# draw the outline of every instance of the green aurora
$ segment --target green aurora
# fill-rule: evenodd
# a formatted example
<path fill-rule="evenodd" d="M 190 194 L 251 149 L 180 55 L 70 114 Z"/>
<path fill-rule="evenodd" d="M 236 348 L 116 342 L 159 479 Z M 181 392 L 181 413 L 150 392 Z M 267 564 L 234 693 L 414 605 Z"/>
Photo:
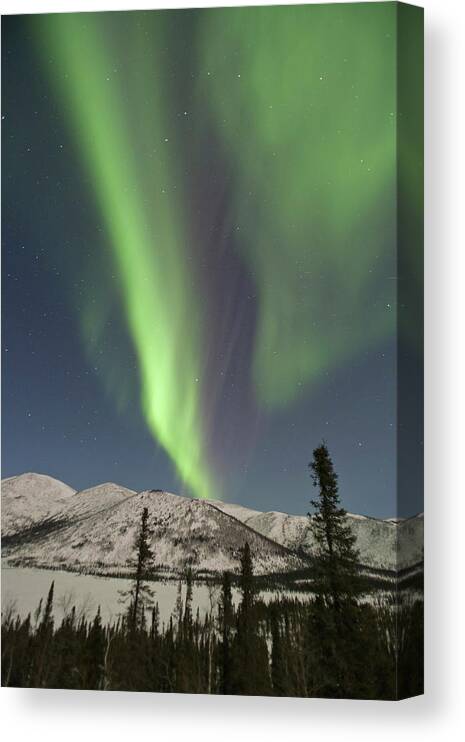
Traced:
<path fill-rule="evenodd" d="M 190 12 L 189 51 L 185 55 L 184 77 L 192 82 L 192 105 L 188 115 L 197 121 L 186 144 L 172 118 L 181 110 L 168 52 L 181 54 L 176 39 L 176 20 L 187 11 L 74 14 L 34 17 L 33 28 L 57 103 L 66 113 L 70 130 L 84 162 L 108 234 L 124 300 L 125 318 L 138 358 L 143 414 L 154 438 L 168 453 L 184 485 L 198 497 L 219 498 L 222 489 L 209 455 L 204 404 L 211 391 L 205 385 L 209 338 L 205 304 L 195 287 L 191 227 L 188 216 L 189 193 L 184 175 L 186 151 L 199 151 L 205 137 L 202 116 L 214 131 L 235 187 L 227 207 L 230 229 L 239 235 L 239 253 L 256 290 L 256 315 L 251 378 L 258 406 L 268 413 L 290 406 L 329 370 L 393 335 L 396 321 L 396 257 L 395 253 L 396 185 L 396 5 L 392 3 L 205 10 Z M 98 346 L 99 320 L 90 306 L 82 328 L 89 349 Z"/>
<path fill-rule="evenodd" d="M 261 402 L 268 407 L 283 407 L 329 368 L 395 329 L 395 286 L 387 284 L 380 291 L 379 280 L 390 261 L 390 273 L 395 274 L 394 256 L 385 249 L 394 240 L 396 139 L 395 6 L 388 4 L 376 7 L 364 5 L 303 7 L 225 11 L 212 14 L 201 38 L 202 59 L 212 78 L 210 101 L 233 161 L 237 185 L 233 211 L 238 226 L 245 234 L 243 255 L 256 281 L 259 295 L 259 313 L 254 365 L 256 386 Z M 380 310 L 367 317 L 366 307 L 374 293 L 379 292 Z M 301 285 L 305 276 L 310 276 L 311 288 Z M 331 322 L 344 313 L 347 322 Z"/>
<path fill-rule="evenodd" d="M 184 251 L 187 235 L 182 223 L 182 196 L 173 193 L 174 178 L 172 149 L 163 115 L 163 90 L 151 87 L 151 105 L 145 105 L 144 71 L 147 67 L 145 35 L 138 22 L 137 14 L 126 16 L 124 27 L 129 47 L 133 51 L 123 89 L 112 58 L 112 30 L 122 32 L 121 20 L 114 16 L 118 29 L 108 15 L 69 14 L 48 17 L 41 25 L 44 54 L 55 56 L 54 68 L 62 71 L 54 80 L 59 94 L 69 109 L 70 122 L 92 178 L 96 196 L 106 223 L 123 289 L 127 323 L 138 355 L 144 417 L 155 438 L 170 455 L 182 480 L 200 497 L 210 497 L 213 487 L 203 445 L 199 384 L 202 373 L 201 346 L 201 318 L 195 306 Z M 130 140 L 136 135 L 130 124 L 135 110 L 141 124 L 137 136 L 142 138 L 141 155 L 135 156 Z M 94 344 L 92 321 L 87 321 L 87 342 Z M 131 102 L 123 100 L 124 88 L 134 93 Z M 150 28 L 156 35 L 162 33 L 161 24 L 153 23 Z"/>

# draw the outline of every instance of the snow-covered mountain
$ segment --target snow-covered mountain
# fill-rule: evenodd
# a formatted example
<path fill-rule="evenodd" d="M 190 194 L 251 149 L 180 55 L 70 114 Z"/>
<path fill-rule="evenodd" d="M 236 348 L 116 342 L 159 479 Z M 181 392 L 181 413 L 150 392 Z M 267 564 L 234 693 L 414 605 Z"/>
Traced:
<path fill-rule="evenodd" d="M 257 575 L 295 570 L 306 566 L 307 562 L 279 544 L 254 531 L 240 521 L 203 501 L 188 498 L 161 491 L 145 491 L 138 494 L 109 483 L 74 494 L 61 510 L 45 521 L 39 519 L 33 533 L 17 531 L 5 540 L 3 554 L 8 561 L 46 567 L 61 567 L 90 572 L 95 571 L 111 574 L 131 571 L 134 557 L 134 542 L 144 506 L 148 508 L 150 525 L 153 531 L 151 539 L 157 572 L 178 573 L 189 565 L 197 575 L 204 573 L 218 573 L 226 570 L 237 571 L 240 550 L 248 540 L 254 556 L 254 568 Z M 14 520 L 14 514 L 10 511 L 8 521 Z"/>
<path fill-rule="evenodd" d="M 66 507 L 57 513 L 57 518 L 62 518 L 68 521 L 76 521 L 86 517 L 95 515 L 98 513 L 103 513 L 131 496 L 135 495 L 136 492 L 120 485 L 108 482 L 77 492 L 70 498 L 66 501 Z"/>
<path fill-rule="evenodd" d="M 259 574 L 286 572 L 307 566 L 315 548 L 308 517 L 276 512 L 260 512 L 243 506 L 214 501 L 196 500 L 156 490 L 138 493 L 116 484 L 106 483 L 78 492 L 59 481 L 42 475 L 27 474 L 2 481 L 2 517 L 3 555 L 8 561 L 92 572 L 120 573 L 130 571 L 134 550 L 134 541 L 143 508 L 148 507 L 156 567 L 161 572 L 179 572 L 189 564 L 196 573 L 218 573 L 227 570 L 237 571 L 240 548 L 248 541 L 254 554 L 255 571 Z M 348 515 L 357 540 L 361 563 L 372 568 L 394 570 L 412 566 L 422 560 L 423 528 L 422 516 L 403 521 L 394 519 L 382 520 L 356 515 Z"/>
<path fill-rule="evenodd" d="M 76 491 L 64 483 L 49 476 L 33 473 L 27 473 L 2 480 L 1 486 L 2 514 L 2 537 L 10 536 L 21 531 L 26 531 L 39 523 L 55 516 L 65 508 Z"/>
<path fill-rule="evenodd" d="M 349 513 L 348 518 L 353 532 L 356 537 L 356 546 L 359 550 L 361 564 L 382 569 L 402 569 L 421 562 L 423 558 L 423 515 L 405 520 L 399 519 L 391 519 L 383 520 Z M 258 532 L 296 552 L 314 553 L 315 545 L 308 516 L 291 515 L 281 512 L 262 512 L 238 505 L 215 501 L 212 505 L 228 513 Z"/>

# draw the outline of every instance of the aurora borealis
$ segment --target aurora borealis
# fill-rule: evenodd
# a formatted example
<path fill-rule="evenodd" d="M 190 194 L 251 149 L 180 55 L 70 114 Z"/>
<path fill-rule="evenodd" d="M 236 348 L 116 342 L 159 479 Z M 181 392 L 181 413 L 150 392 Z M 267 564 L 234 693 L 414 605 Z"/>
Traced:
<path fill-rule="evenodd" d="M 305 512 L 308 490 L 305 454 L 324 436 L 335 453 L 350 510 L 391 516 L 395 509 L 397 256 L 396 251 L 396 3 L 346 5 L 49 15 L 12 18 L 5 25 L 6 85 L 4 135 L 8 144 L 6 248 L 11 254 L 6 292 L 12 320 L 6 324 L 7 363 L 6 401 L 17 437 L 32 442 L 31 453 L 12 451 L 10 468 L 38 468 L 41 455 L 51 463 L 52 451 L 63 450 L 61 467 L 51 472 L 74 484 L 113 478 L 134 488 L 163 487 L 201 497 L 229 499 L 253 506 Z M 28 396 L 27 373 L 40 380 L 43 392 Z M 77 421 L 63 444 L 70 418 Z M 41 350 L 30 350 L 39 335 Z M 416 210 L 415 193 L 407 194 Z M 412 142 L 411 161 L 418 157 Z"/>
<path fill-rule="evenodd" d="M 200 497 L 212 496 L 213 486 L 205 455 L 203 423 L 198 388 L 204 365 L 198 351 L 202 346 L 202 317 L 197 314 L 184 246 L 188 241 L 188 231 L 183 222 L 183 196 L 174 191 L 172 183 L 176 181 L 173 147 L 168 136 L 170 129 L 163 116 L 163 90 L 151 83 L 145 72 L 151 61 L 157 66 L 157 48 L 163 43 L 157 23 L 146 22 L 152 31 L 156 54 L 151 54 L 138 18 L 124 23 L 136 57 L 129 60 L 127 78 L 121 81 L 110 50 L 114 25 L 99 17 L 84 19 L 79 15 L 58 16 L 45 23 L 45 32 L 37 32 L 48 54 L 56 55 L 57 66 L 68 71 L 55 77 L 70 113 L 70 122 L 91 176 L 96 198 L 108 231 L 115 264 L 121 283 L 126 321 L 136 350 L 141 384 L 141 405 L 149 428 L 174 462 L 181 479 Z M 140 149 L 136 157 L 131 146 L 135 113 L 141 125 L 136 126 Z M 95 344 L 93 323 L 87 322 L 85 340 Z M 135 90 L 134 101 L 125 99 L 124 89 Z M 148 89 L 152 92 L 148 105 L 144 105 Z M 115 34 L 123 30 L 117 20 Z"/>

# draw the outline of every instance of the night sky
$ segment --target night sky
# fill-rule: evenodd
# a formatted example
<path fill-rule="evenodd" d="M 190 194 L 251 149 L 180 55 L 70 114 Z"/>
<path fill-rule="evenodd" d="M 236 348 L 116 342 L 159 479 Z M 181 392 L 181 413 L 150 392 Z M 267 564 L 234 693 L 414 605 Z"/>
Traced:
<path fill-rule="evenodd" d="M 313 494 L 307 467 L 313 449 L 325 438 L 339 476 L 342 502 L 349 511 L 384 517 L 396 515 L 398 266 L 396 250 L 396 4 L 383 4 L 28 16 L 3 18 L 3 478 L 29 470 L 49 474 L 79 489 L 112 480 L 136 490 L 154 488 L 241 503 L 252 507 L 304 513 Z M 413 331 L 402 348 L 408 380 L 415 387 L 421 373 L 420 348 Z M 414 475 L 402 515 L 422 510 L 418 477 Z M 421 433 L 410 439 L 412 470 L 421 466 Z M 405 197 L 416 208 L 414 195 L 407 187 Z"/>

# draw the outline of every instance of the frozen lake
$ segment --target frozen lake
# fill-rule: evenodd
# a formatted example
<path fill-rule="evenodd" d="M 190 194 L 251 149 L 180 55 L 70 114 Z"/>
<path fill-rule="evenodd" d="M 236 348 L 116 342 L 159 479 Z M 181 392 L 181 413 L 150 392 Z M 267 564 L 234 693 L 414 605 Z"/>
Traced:
<path fill-rule="evenodd" d="M 123 610 L 123 606 L 120 602 L 120 592 L 128 589 L 131 583 L 128 579 L 79 574 L 65 571 L 10 567 L 2 566 L 2 611 L 6 610 L 8 606 L 13 605 L 16 612 L 25 617 L 29 612 L 33 614 L 41 598 L 45 601 L 52 581 L 54 581 L 54 616 L 56 621 L 61 621 L 65 613 L 75 605 L 78 616 L 83 614 L 92 619 L 99 605 L 103 622 L 116 620 Z M 179 584 L 175 581 L 150 583 L 155 592 L 154 599 L 159 605 L 161 622 L 167 622 L 174 608 Z M 193 612 L 199 611 L 204 614 L 213 608 L 215 612 L 220 592 L 216 585 L 213 590 L 202 584 L 193 586 Z M 185 598 L 185 584 L 181 593 Z"/>
<path fill-rule="evenodd" d="M 32 568 L 7 567 L 4 563 L 1 570 L 2 584 L 1 588 L 2 604 L 2 612 L 11 607 L 24 618 L 30 612 L 32 617 L 41 599 L 45 602 L 52 581 L 55 581 L 54 600 L 54 618 L 58 624 L 74 604 L 78 617 L 84 615 L 89 619 L 93 618 L 99 606 L 104 623 L 116 621 L 123 611 L 123 606 L 120 600 L 120 592 L 128 589 L 131 583 L 129 579 L 80 574 L 61 570 L 51 570 Z M 160 623 L 167 623 L 174 610 L 178 592 L 178 582 L 174 580 L 165 582 L 150 582 L 155 594 L 153 599 L 158 603 L 160 614 Z M 221 593 L 220 585 L 207 585 L 203 583 L 193 583 L 193 610 L 194 616 L 198 608 L 201 616 L 211 611 L 216 614 Z M 259 598 L 267 602 L 272 599 L 287 596 L 306 601 L 313 599 L 312 592 L 294 593 L 284 591 L 262 591 Z M 390 592 L 379 591 L 375 594 L 360 596 L 360 602 L 373 602 L 384 598 L 388 600 L 393 597 Z M 233 601 L 236 605 L 241 601 L 238 589 L 232 588 Z M 186 586 L 182 584 L 182 597 L 185 598 Z M 411 598 L 421 599 L 414 593 Z"/>
<path fill-rule="evenodd" d="M 1 573 L 2 579 L 2 610 L 4 611 L 10 606 L 23 617 L 35 611 L 41 598 L 45 602 L 52 580 L 55 584 L 54 593 L 54 617 L 57 622 L 61 621 L 65 613 L 70 611 L 74 604 L 78 616 L 85 614 L 87 618 L 93 618 L 99 605 L 104 623 L 116 620 L 123 610 L 119 591 L 127 590 L 131 584 L 129 579 L 79 574 L 66 571 L 11 567 L 3 565 Z M 150 583 L 155 593 L 154 600 L 159 603 L 160 622 L 167 623 L 174 609 L 178 591 L 178 583 L 174 581 Z M 201 615 L 213 610 L 216 614 L 221 587 L 217 585 L 193 584 L 193 610 L 194 616 L 198 608 Z M 261 594 L 262 599 L 268 600 L 273 597 L 277 597 L 277 593 L 266 592 Z M 233 600 L 236 604 L 239 600 L 239 591 L 233 588 Z M 182 594 L 184 600 L 186 588 L 183 583 Z"/>

